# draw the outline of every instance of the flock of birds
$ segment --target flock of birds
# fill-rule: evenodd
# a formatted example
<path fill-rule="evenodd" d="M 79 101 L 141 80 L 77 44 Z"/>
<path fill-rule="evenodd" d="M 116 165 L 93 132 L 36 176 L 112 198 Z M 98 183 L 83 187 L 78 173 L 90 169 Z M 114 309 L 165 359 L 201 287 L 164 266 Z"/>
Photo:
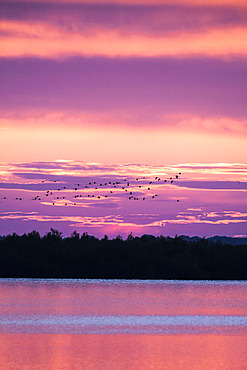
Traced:
<path fill-rule="evenodd" d="M 110 197 L 115 197 L 120 195 L 119 191 L 124 193 L 129 201 L 133 200 L 136 201 L 145 201 L 148 199 L 155 199 L 159 195 L 153 192 L 153 186 L 157 189 L 157 185 L 164 184 L 173 184 L 175 180 L 179 179 L 181 172 L 174 175 L 175 176 L 164 179 L 156 175 L 153 179 L 145 177 L 140 177 L 129 180 L 125 179 L 118 181 L 117 180 L 98 183 L 95 181 L 91 181 L 85 184 L 76 183 L 70 186 L 62 186 L 66 184 L 59 181 L 59 179 L 49 180 L 42 180 L 41 183 L 56 183 L 61 186 L 53 189 L 47 189 L 42 191 L 42 195 L 35 195 L 31 200 L 42 202 L 47 201 L 47 198 L 53 198 L 49 203 L 54 206 L 57 205 L 64 205 L 64 206 L 81 204 L 80 200 L 91 198 L 98 199 L 104 199 Z M 22 201 L 24 197 L 15 197 L 13 200 Z M 5 196 L 0 199 L 6 200 L 9 198 Z M 70 195 L 71 200 L 67 197 L 65 195 Z M 175 202 L 179 202 L 178 198 Z"/>

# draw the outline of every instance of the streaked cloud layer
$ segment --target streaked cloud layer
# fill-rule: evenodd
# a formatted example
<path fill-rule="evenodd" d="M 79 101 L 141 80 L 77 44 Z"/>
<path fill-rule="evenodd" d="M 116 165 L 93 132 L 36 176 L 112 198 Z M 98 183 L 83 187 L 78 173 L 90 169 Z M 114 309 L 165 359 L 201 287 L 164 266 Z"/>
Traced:
<path fill-rule="evenodd" d="M 193 4 L 163 3 L 159 4 L 149 3 L 116 4 L 78 3 L 37 3 L 33 2 L 12 4 L 1 2 L 1 55 L 10 57 L 31 56 L 54 58 L 73 56 L 142 57 L 154 57 L 169 56 L 178 57 L 199 56 L 217 57 L 246 56 L 247 50 L 247 9 L 232 5 L 228 7 L 221 4 L 214 6 L 207 4 L 203 6 Z"/>
<path fill-rule="evenodd" d="M 222 6 L 231 5 L 245 7 L 247 6 L 245 0 L 175 0 L 172 2 L 176 4 L 199 5 L 224 5 Z M 91 3 L 104 5 L 111 4 L 128 4 L 132 5 L 145 4 L 150 4 L 150 0 L 106 0 L 104 1 L 100 0 L 73 0 L 73 4 L 93 4 Z M 8 0 L 9 3 L 31 3 L 35 4 L 36 3 L 40 3 L 40 0 Z M 56 3 L 63 4 L 70 3 L 70 0 L 43 0 L 43 3 Z M 151 4 L 171 4 L 171 0 L 153 0 Z"/>
<path fill-rule="evenodd" d="M 106 233 L 112 236 L 119 234 L 126 235 L 131 232 L 140 235 L 146 233 L 170 235 L 181 234 L 191 235 L 200 234 L 204 229 L 204 235 L 211 236 L 218 230 L 227 236 L 244 235 L 246 229 L 247 215 L 242 199 L 247 197 L 247 166 L 240 164 L 228 164 L 224 163 L 203 165 L 191 163 L 173 166 L 156 166 L 132 164 L 113 165 L 68 161 L 57 161 L 55 162 L 42 162 L 7 164 L 1 163 L 1 175 L 2 181 L 0 185 L 1 199 L 1 233 L 11 232 L 17 230 L 30 231 L 34 228 L 43 233 L 49 227 L 61 228 L 66 234 L 70 234 L 73 230 L 86 231 L 95 235 L 102 236 Z"/>
<path fill-rule="evenodd" d="M 38 110 L 80 112 L 93 112 L 118 113 L 119 118 L 134 114 L 133 120 L 134 124 L 150 124 L 150 118 L 158 119 L 162 115 L 167 116 L 172 115 L 185 117 L 190 115 L 194 116 L 224 118 L 230 117 L 243 119 L 247 117 L 246 96 L 247 74 L 247 65 L 245 61 L 215 61 L 211 59 L 199 60 L 190 59 L 185 61 L 157 58 L 153 60 L 142 59 L 74 58 L 62 62 L 38 60 L 33 58 L 9 59 L 3 58 L 0 62 L 3 88 L 1 92 L 1 106 L 3 110 L 19 111 Z M 141 120 L 136 119 L 138 114 L 142 116 Z"/>
<path fill-rule="evenodd" d="M 138 233 L 211 235 L 216 234 L 245 235 L 246 215 L 243 205 L 246 199 L 247 81 L 247 2 L 242 0 L 176 0 L 109 0 L 104 2 L 97 0 L 48 0 L 44 1 L 26 0 L 0 2 L 0 63 L 1 75 L 0 106 L 1 160 L 5 162 L 1 168 L 1 188 L 2 222 L 1 233 L 37 228 L 42 232 L 47 231 L 47 226 L 55 226 L 68 233 L 75 228 L 86 229 L 93 233 L 115 235 L 132 231 Z M 103 194 L 86 194 L 86 187 L 76 201 L 72 195 L 72 184 L 89 182 L 91 178 L 106 183 Z M 145 198 L 145 202 L 126 200 L 125 189 L 111 189 L 110 183 L 115 177 L 130 179 L 137 198 Z M 180 170 L 184 175 L 173 183 L 152 184 L 155 198 L 150 198 L 145 179 L 136 181 L 136 177 L 174 176 Z M 57 191 L 53 176 L 58 176 L 60 186 L 65 186 L 63 198 L 53 199 L 49 196 L 34 202 L 35 194 Z"/>

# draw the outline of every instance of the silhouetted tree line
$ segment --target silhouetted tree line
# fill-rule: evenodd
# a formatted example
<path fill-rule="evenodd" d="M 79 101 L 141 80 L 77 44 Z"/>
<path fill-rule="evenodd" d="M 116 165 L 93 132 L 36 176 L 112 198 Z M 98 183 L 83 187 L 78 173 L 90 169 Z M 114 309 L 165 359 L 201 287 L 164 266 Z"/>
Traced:
<path fill-rule="evenodd" d="M 203 238 L 189 241 L 178 235 L 174 238 L 161 236 L 157 237 L 146 235 L 139 237 L 133 237 L 131 233 L 124 241 L 120 235 L 110 240 L 106 235 L 102 240 L 84 233 L 80 236 L 77 232 L 73 232 L 70 237 L 63 238 L 61 232 L 52 229 L 42 237 L 37 231 L 22 235 L 13 234 L 5 236 L 0 239 L 0 278 L 51 278 L 130 279 L 163 279 L 206 280 L 247 280 L 247 245 L 232 245 Z"/>

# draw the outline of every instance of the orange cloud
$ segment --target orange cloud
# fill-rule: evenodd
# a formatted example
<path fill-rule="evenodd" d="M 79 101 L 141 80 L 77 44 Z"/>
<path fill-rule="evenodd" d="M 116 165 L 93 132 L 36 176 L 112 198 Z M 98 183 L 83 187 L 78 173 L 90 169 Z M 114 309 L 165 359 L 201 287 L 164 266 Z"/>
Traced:
<path fill-rule="evenodd" d="M 55 222 L 71 222 L 70 226 L 79 228 L 82 227 L 100 227 L 109 226 L 132 227 L 162 227 L 168 224 L 207 224 L 218 225 L 222 224 L 229 225 L 227 224 L 247 223 L 246 218 L 247 214 L 245 213 L 231 211 L 225 215 L 230 217 L 225 219 L 224 216 L 216 212 L 205 214 L 203 218 L 198 215 L 189 215 L 176 218 L 172 219 L 164 219 L 151 222 L 145 222 L 141 223 L 129 222 L 124 221 L 123 215 L 110 215 L 98 217 L 78 216 L 54 216 L 40 215 L 35 212 L 26 212 L 28 213 L 16 212 L 1 214 L 0 219 L 7 220 L 15 220 L 19 219 L 23 221 Z M 210 219 L 215 217 L 219 218 L 216 220 Z M 234 220 L 233 217 L 239 218 Z"/>
<path fill-rule="evenodd" d="M 162 5 L 166 4 L 171 5 L 181 4 L 186 5 L 216 6 L 235 6 L 246 7 L 247 5 L 246 0 L 172 0 L 174 1 L 168 0 L 107 0 L 104 4 L 119 4 L 142 5 Z M 95 4 L 102 4 L 102 0 L 73 0 L 73 3 L 80 4 L 92 4 L 92 2 Z M 51 3 L 60 3 L 62 4 L 67 3 L 71 3 L 70 0 L 43 0 L 44 3 L 48 2 Z M 9 3 L 14 2 L 38 3 L 41 0 L 8 0 Z"/>
<path fill-rule="evenodd" d="M 153 131 L 155 126 L 158 130 L 164 130 L 175 131 L 180 130 L 193 133 L 198 132 L 203 132 L 213 134 L 222 133 L 232 135 L 247 135 L 247 119 L 233 119 L 235 118 L 213 116 L 209 117 L 202 117 L 189 114 L 159 114 L 156 118 L 155 113 L 152 119 L 152 125 L 150 129 L 150 117 L 146 122 L 143 116 L 140 124 L 140 118 L 135 113 L 129 114 L 117 110 L 105 113 L 101 112 L 88 112 L 48 111 L 50 112 L 25 111 L 15 115 L 2 112 L 0 120 L 0 129 L 6 130 L 20 127 L 33 129 L 42 127 L 56 130 L 57 128 L 64 129 L 71 127 L 75 129 L 85 129 L 88 131 L 89 126 L 92 132 L 100 127 L 109 130 L 117 128 L 124 131 L 130 127 L 138 129 L 140 126 L 147 131 Z"/>
<path fill-rule="evenodd" d="M 156 57 L 165 56 L 180 57 L 197 56 L 220 57 L 243 56 L 247 56 L 247 27 L 237 27 L 217 29 L 211 29 L 201 32 L 177 32 L 167 35 L 157 36 L 132 33 L 125 33 L 124 35 L 116 30 L 109 30 L 95 29 L 93 32 L 85 34 L 77 33 L 68 33 L 53 26 L 47 24 L 37 23 L 32 23 L 24 24 L 20 22 L 3 21 L 0 28 L 2 32 L 0 39 L 1 45 L 1 49 L 0 56 L 5 57 L 36 56 L 46 58 L 62 58 L 75 55 L 88 56 L 128 57 L 132 56 L 137 57 Z M 6 32 L 8 36 L 3 36 Z"/>
<path fill-rule="evenodd" d="M 54 160 L 58 158 L 82 158 L 87 161 L 110 163 L 114 162 L 127 163 L 142 163 L 153 164 L 168 163 L 181 163 L 181 158 L 186 162 L 193 162 L 196 158 L 198 162 L 219 161 L 244 163 L 246 159 L 246 136 L 219 135 L 202 132 L 187 132 L 182 130 L 172 131 L 152 128 L 152 130 L 142 128 L 132 129 L 130 134 L 129 128 L 124 129 L 104 126 L 100 129 L 96 128 L 67 126 L 67 128 L 47 127 L 28 128 L 15 126 L 2 131 L 1 158 L 7 161 Z"/>

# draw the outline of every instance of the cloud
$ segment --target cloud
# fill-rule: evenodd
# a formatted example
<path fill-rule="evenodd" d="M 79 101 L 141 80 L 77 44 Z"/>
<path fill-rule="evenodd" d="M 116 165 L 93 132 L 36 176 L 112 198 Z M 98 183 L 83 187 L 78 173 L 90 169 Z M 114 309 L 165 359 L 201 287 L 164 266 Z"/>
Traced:
<path fill-rule="evenodd" d="M 7 130 L 8 128 L 23 127 L 29 128 L 40 127 L 44 127 L 65 128 L 69 126 L 76 128 L 90 127 L 95 129 L 105 127 L 105 128 L 118 127 L 123 129 L 142 126 L 148 130 L 152 118 L 152 128 L 156 127 L 158 130 L 163 129 L 168 129 L 174 131 L 180 130 L 188 132 L 200 132 L 230 135 L 247 135 L 247 119 L 243 119 L 223 117 L 214 116 L 208 117 L 200 117 L 191 115 L 173 114 L 157 114 L 154 110 L 153 115 L 147 111 L 146 118 L 143 111 L 142 117 L 134 112 L 131 115 L 120 112 L 104 113 L 72 112 L 43 112 L 25 111 L 25 112 L 13 114 L 2 112 L 2 116 L 0 119 L 0 125 L 5 125 Z M 53 168 L 62 168 L 64 165 L 57 163 Z M 39 166 L 43 165 L 40 162 Z"/>
<path fill-rule="evenodd" d="M 1 126 L 6 128 L 12 119 L 20 122 L 26 120 L 26 126 L 38 127 L 43 119 L 45 124 L 63 127 L 68 124 L 76 126 L 96 125 L 111 126 L 129 125 L 136 126 L 172 126 L 184 128 L 199 129 L 215 131 L 215 127 L 226 132 L 241 132 L 246 126 L 247 108 L 246 103 L 247 65 L 245 60 L 225 61 L 216 61 L 211 59 L 185 60 L 164 59 L 160 58 L 154 60 L 142 58 L 133 59 L 83 58 L 71 58 L 61 62 L 50 60 L 41 60 L 34 58 L 22 59 L 0 59 L 0 66 L 2 73 L 2 87 L 0 95 L 1 101 L 2 121 Z"/>
<path fill-rule="evenodd" d="M 243 180 L 241 183 L 235 180 L 236 181 L 223 181 L 217 180 L 219 181 L 179 181 L 176 185 L 180 187 L 188 188 L 192 189 L 192 188 L 196 189 L 219 190 L 223 191 L 226 190 L 238 190 L 236 191 L 242 190 L 246 190 L 247 192 L 247 182 L 243 182 Z"/>
<path fill-rule="evenodd" d="M 8 207 L 31 208 L 35 211 L 40 210 L 44 207 L 51 209 L 55 212 L 58 206 L 65 214 L 69 208 L 73 208 L 72 212 L 84 208 L 88 210 L 114 208 L 121 209 L 125 213 L 136 208 L 141 210 L 146 209 L 150 211 L 153 207 L 161 212 L 164 207 L 173 213 L 179 210 L 180 205 L 187 208 L 191 217 L 198 213 L 204 214 L 206 206 L 214 207 L 212 211 L 223 204 L 231 206 L 235 203 L 239 203 L 247 189 L 246 175 L 247 169 L 244 165 L 217 164 L 213 165 L 192 164 L 172 166 L 158 166 L 131 164 L 119 164 L 108 166 L 92 163 L 66 161 L 60 162 L 44 162 L 20 163 L 9 165 L 2 164 L 0 168 L 4 173 L 8 171 L 9 177 L 0 184 L 1 203 L 4 210 Z M 236 181 L 235 169 L 241 169 L 238 174 L 240 181 Z M 184 217 L 187 213 L 182 212 L 178 218 Z M 235 217 L 228 212 L 228 217 Z M 55 164 L 59 164 L 58 169 Z"/>
<path fill-rule="evenodd" d="M 118 57 L 198 57 L 202 56 L 219 58 L 226 57 L 247 57 L 247 27 L 235 26 L 231 28 L 221 29 L 216 28 L 201 32 L 182 32 L 169 35 L 154 37 L 153 35 L 137 34 L 123 34 L 114 30 L 98 30 L 89 35 L 78 33 L 73 34 L 62 32 L 54 27 L 40 24 L 38 25 L 32 23 L 28 25 L 23 25 L 16 22 L 2 22 L 0 39 L 1 45 L 0 57 L 11 57 L 34 56 L 42 58 L 64 58 L 74 56 L 97 56 Z M 7 32 L 8 36 L 4 36 Z"/>
<path fill-rule="evenodd" d="M 247 213 L 244 213 L 232 211 L 222 212 L 223 213 L 218 212 L 206 213 L 196 215 L 188 212 L 187 215 L 183 214 L 179 214 L 176 218 L 161 218 L 161 216 L 155 215 L 137 215 L 135 214 L 125 217 L 121 215 L 110 215 L 97 217 L 81 216 L 56 216 L 40 215 L 34 212 L 13 213 L 9 212 L 9 213 L 0 214 L 0 219 L 5 220 L 16 220 L 27 221 L 50 222 L 69 222 L 71 227 L 100 227 L 110 226 L 133 227 L 163 227 L 167 224 L 175 224 L 180 225 L 189 224 L 206 224 L 219 225 L 223 224 L 225 225 L 243 223 L 247 223 Z"/>
<path fill-rule="evenodd" d="M 227 224 L 243 223 L 247 223 L 247 212 L 228 211 L 216 212 L 218 211 L 210 212 L 190 212 L 188 209 L 188 212 L 180 212 L 177 216 L 177 220 L 169 220 L 166 222 L 173 223 L 178 223 L 178 224 L 182 223 L 186 224 L 187 223 L 198 223 L 213 224 L 217 225 L 224 224 L 229 225 Z"/>
<path fill-rule="evenodd" d="M 13 177 L 20 182 L 21 178 L 25 180 L 37 180 L 40 185 L 42 180 L 46 180 L 43 186 L 50 185 L 56 179 L 58 184 L 69 182 L 74 183 L 81 181 L 87 182 L 95 179 L 97 182 L 129 179 L 134 180 L 137 184 L 136 177 L 140 181 L 144 183 L 148 182 L 149 177 L 153 179 L 157 176 L 167 180 L 171 176 L 173 177 L 181 171 L 177 185 L 185 183 L 187 184 L 206 185 L 210 184 L 220 189 L 224 184 L 229 185 L 233 185 L 237 187 L 242 184 L 244 187 L 247 174 L 247 165 L 239 163 L 189 163 L 173 165 L 152 165 L 137 163 L 118 163 L 109 165 L 82 161 L 64 160 L 58 160 L 56 161 L 46 161 L 10 163 L 0 162 L 0 174 L 6 174 L 10 175 L 9 180 L 5 180 L 6 184 L 13 181 Z M 239 184 L 236 180 L 237 175 L 240 182 Z"/>
<path fill-rule="evenodd" d="M 211 2 L 205 2 L 205 7 L 200 3 L 166 2 L 124 3 L 90 3 L 76 2 L 71 3 L 63 2 L 25 2 L 12 4 L 8 2 L 1 2 L 0 7 L 1 21 L 0 25 L 1 55 L 5 57 L 36 56 L 44 58 L 64 58 L 75 55 L 85 56 L 130 57 L 157 57 L 164 56 L 187 57 L 191 55 L 198 57 L 199 55 L 215 57 L 246 56 L 247 51 L 246 38 L 247 10 L 234 1 L 229 8 L 222 3 L 217 6 Z"/>
<path fill-rule="evenodd" d="M 62 3 L 58 4 L 54 3 L 16 3 L 14 7 L 9 5 L 9 2 L 1 2 L 0 7 L 0 12 L 2 20 L 2 27 L 5 28 L 5 35 L 11 34 L 19 36 L 23 34 L 25 36 L 45 37 L 47 35 L 42 26 L 51 27 L 61 33 L 74 34 L 82 33 L 83 35 L 90 36 L 106 31 L 116 31 L 123 35 L 139 34 L 149 35 L 154 37 L 176 32 L 194 31 L 207 30 L 211 28 L 219 28 L 246 25 L 247 17 L 247 13 L 245 9 L 237 6 L 226 7 L 222 6 L 212 6 L 208 4 L 204 6 L 188 4 L 185 5 L 176 3 L 158 4 L 151 2 L 144 4 L 98 4 L 94 3 L 90 4 Z"/>
<path fill-rule="evenodd" d="M 209 178 L 213 179 L 217 179 L 217 183 L 222 175 L 227 180 L 241 181 L 245 181 L 246 177 L 247 165 L 242 163 L 190 163 L 186 164 L 181 164 L 176 166 L 180 171 L 192 174 L 193 172 L 193 176 L 199 180 L 199 179 L 204 177 L 208 182 Z"/>
<path fill-rule="evenodd" d="M 203 5 L 217 6 L 221 5 L 222 6 L 232 6 L 246 7 L 246 0 L 175 0 L 174 2 L 175 4 L 196 5 L 200 5 L 205 6 Z M 133 5 L 146 4 L 150 5 L 150 0 L 107 0 L 104 4 L 128 4 Z M 102 4 L 102 0 L 73 0 L 73 4 Z M 15 3 L 15 4 L 19 3 L 23 4 L 24 3 L 39 4 L 41 0 L 8 0 L 8 3 Z M 43 3 L 66 4 L 72 2 L 69 0 L 43 0 Z M 170 4 L 172 0 L 152 0 L 152 4 Z"/>
<path fill-rule="evenodd" d="M 212 235 L 221 233 L 229 235 L 244 235 L 247 221 L 247 216 L 243 201 L 246 190 L 246 180 L 247 169 L 246 165 L 238 163 L 198 163 L 163 166 L 156 166 L 136 164 L 119 164 L 106 166 L 99 163 L 88 163 L 77 161 L 61 161 L 57 161 L 9 164 L 0 163 L 0 173 L 9 174 L 2 183 L 0 193 L 1 211 L 1 234 L 14 231 L 25 232 L 35 229 L 46 233 L 50 226 L 57 228 L 69 234 L 75 229 L 91 232 L 96 235 L 107 235 L 127 234 L 132 231 L 138 235 L 146 233 L 163 234 Z M 95 183 L 92 187 L 84 188 L 85 184 L 94 181 L 101 182 L 104 178 L 112 182 L 117 179 L 124 183 L 123 179 L 131 179 L 128 191 L 132 191 L 135 197 L 146 196 L 146 200 L 129 200 L 121 183 L 115 188 L 109 183 L 95 190 Z M 180 178 L 171 183 L 166 184 L 163 180 L 174 176 L 181 172 Z M 150 185 L 152 194 L 159 195 L 152 200 L 147 189 Z M 80 188 L 75 192 L 74 185 L 80 179 Z M 59 181 L 54 184 L 51 177 L 55 175 Z M 51 191 L 54 187 L 53 195 L 45 195 L 47 190 Z M 95 193 L 100 194 L 100 199 L 90 196 Z M 41 200 L 32 201 L 38 193 Z M 64 184 L 67 189 L 56 190 Z M 57 177 L 58 171 L 62 171 L 61 178 Z M 240 182 L 235 181 L 236 171 Z M 23 201 L 15 200 L 16 196 L 21 197 Z M 46 176 L 50 177 L 43 183 L 41 182 Z M 109 195 L 106 199 L 105 194 Z"/>

